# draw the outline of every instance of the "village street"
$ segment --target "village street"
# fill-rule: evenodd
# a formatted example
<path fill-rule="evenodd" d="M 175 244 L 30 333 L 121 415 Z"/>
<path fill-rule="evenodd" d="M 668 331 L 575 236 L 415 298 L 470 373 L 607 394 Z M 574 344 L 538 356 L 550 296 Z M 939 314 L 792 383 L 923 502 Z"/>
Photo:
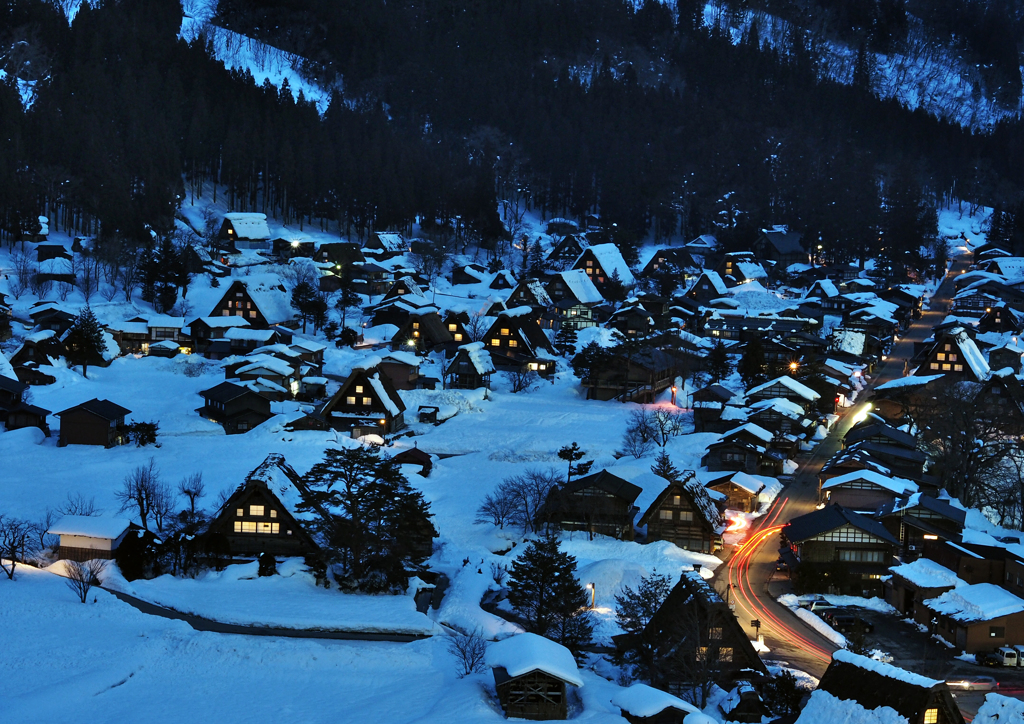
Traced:
<path fill-rule="evenodd" d="M 915 320 L 896 343 L 857 404 L 840 412 L 840 419 L 825 438 L 804 459 L 798 459 L 799 469 L 776 500 L 771 509 L 750 531 L 744 544 L 733 552 L 717 579 L 717 589 L 734 603 L 737 617 L 753 639 L 756 633 L 750 622 L 759 620 L 761 633 L 770 652 L 764 658 L 786 662 L 790 666 L 820 677 L 831 661 L 831 654 L 837 647 L 776 601 L 774 597 L 791 591 L 787 580 L 773 583 L 779 546 L 778 531 L 789 521 L 814 510 L 818 502 L 818 476 L 822 467 L 842 446 L 842 441 L 858 414 L 866 409 L 873 386 L 904 376 L 909 370 L 915 342 L 921 342 L 931 335 L 933 326 L 941 322 L 946 314 L 954 293 L 955 279 L 969 266 L 967 257 L 958 257 L 953 262 L 920 319 Z"/>

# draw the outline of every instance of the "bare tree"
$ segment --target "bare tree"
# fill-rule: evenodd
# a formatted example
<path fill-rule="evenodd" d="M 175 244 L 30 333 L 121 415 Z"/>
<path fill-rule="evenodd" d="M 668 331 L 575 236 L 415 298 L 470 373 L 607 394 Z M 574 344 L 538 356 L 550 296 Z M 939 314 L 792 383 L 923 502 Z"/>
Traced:
<path fill-rule="evenodd" d="M 125 301 L 131 302 L 133 293 L 138 287 L 140 283 L 140 274 L 141 268 L 138 250 L 126 244 L 122 249 L 121 254 L 118 261 L 119 265 L 119 275 L 121 286 Z"/>
<path fill-rule="evenodd" d="M 49 278 L 45 278 L 39 274 L 38 265 L 32 264 L 29 279 L 29 286 L 33 294 L 41 299 L 47 295 L 52 288 L 52 282 Z"/>
<path fill-rule="evenodd" d="M 0 515 L 0 567 L 10 580 L 14 579 L 16 566 L 25 559 L 28 540 L 33 528 L 27 521 L 7 516 Z"/>
<path fill-rule="evenodd" d="M 170 487 L 164 481 L 158 481 L 155 486 L 151 510 L 156 527 L 158 531 L 163 532 L 165 521 L 174 514 L 175 500 L 176 499 Z"/>
<path fill-rule="evenodd" d="M 658 408 L 648 413 L 650 422 L 649 426 L 653 433 L 653 439 L 660 447 L 664 448 L 671 438 L 681 435 L 684 430 L 684 416 L 680 410 L 669 408 Z"/>
<path fill-rule="evenodd" d="M 522 527 L 526 533 L 539 531 L 543 523 L 540 519 L 540 512 L 552 491 L 556 489 L 561 479 L 560 474 L 553 469 L 544 470 L 528 469 L 524 474 L 505 478 L 496 490 L 496 494 L 507 495 L 514 506 L 514 511 L 509 521 Z"/>
<path fill-rule="evenodd" d="M 121 503 L 120 512 L 130 511 L 138 514 L 142 527 L 148 529 L 149 516 L 157 514 L 157 507 L 162 510 L 164 493 L 161 489 L 160 475 L 152 457 L 147 464 L 136 467 L 124 480 L 121 489 L 115 493 L 115 497 Z"/>
<path fill-rule="evenodd" d="M 189 475 L 182 479 L 178 484 L 178 492 L 189 500 L 189 516 L 190 520 L 195 520 L 196 516 L 196 502 L 205 495 L 205 485 L 201 472 L 197 472 Z"/>
<path fill-rule="evenodd" d="M 31 260 L 29 256 L 23 253 L 15 253 L 12 258 L 12 269 L 8 279 L 8 284 L 11 295 L 16 299 L 20 299 L 23 294 L 30 288 L 32 281 L 33 273 Z"/>
<path fill-rule="evenodd" d="M 78 287 L 85 299 L 87 303 L 96 292 L 100 281 L 100 265 L 98 259 L 89 255 L 82 253 L 79 257 Z"/>
<path fill-rule="evenodd" d="M 33 527 L 35 533 L 38 537 L 40 551 L 54 547 L 57 542 L 56 537 L 49 534 L 48 531 L 59 518 L 60 514 L 58 511 L 47 508 L 42 518 L 35 523 Z"/>
<path fill-rule="evenodd" d="M 653 417 L 646 409 L 640 408 L 632 411 L 628 417 L 626 430 L 623 437 L 623 452 L 639 459 L 650 453 L 654 449 L 657 432 L 654 424 Z"/>
<path fill-rule="evenodd" d="M 469 315 L 468 320 L 464 326 L 470 342 L 476 342 L 482 340 L 490 326 L 488 319 L 482 312 L 476 312 Z"/>
<path fill-rule="evenodd" d="M 64 516 L 72 515 L 89 517 L 101 515 L 103 511 L 95 506 L 95 498 L 86 498 L 82 493 L 68 493 L 65 502 L 56 508 L 56 512 Z"/>
<path fill-rule="evenodd" d="M 511 393 L 529 392 L 536 383 L 538 378 L 537 373 L 525 367 L 521 367 L 514 370 L 504 372 L 503 375 L 510 387 Z"/>
<path fill-rule="evenodd" d="M 76 595 L 82 604 L 86 603 L 88 594 L 92 586 L 100 584 L 99 574 L 103 571 L 104 565 L 100 560 L 93 559 L 85 562 L 65 560 L 64 564 L 66 575 L 66 584 Z"/>
<path fill-rule="evenodd" d="M 446 650 L 456 658 L 458 675 L 460 679 L 470 674 L 481 673 L 485 670 L 484 662 L 486 650 L 486 642 L 479 630 L 469 632 L 453 627 L 453 632 L 449 636 L 446 642 Z"/>
<path fill-rule="evenodd" d="M 477 511 L 476 523 L 485 524 L 490 523 L 503 529 L 506 524 L 513 521 L 517 508 L 516 499 L 508 485 L 503 483 L 498 485 L 494 492 L 487 494 Z"/>

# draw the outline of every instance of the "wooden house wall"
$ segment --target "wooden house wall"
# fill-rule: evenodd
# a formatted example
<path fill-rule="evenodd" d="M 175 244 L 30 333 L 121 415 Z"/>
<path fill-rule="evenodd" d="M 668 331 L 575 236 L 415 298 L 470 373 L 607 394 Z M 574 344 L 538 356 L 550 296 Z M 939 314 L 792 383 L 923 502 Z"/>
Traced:
<path fill-rule="evenodd" d="M 498 697 L 507 718 L 518 718 L 532 720 L 565 720 L 568 714 L 566 683 L 541 671 L 536 670 L 521 676 L 507 679 L 496 686 Z"/>
<path fill-rule="evenodd" d="M 108 421 L 84 410 L 72 410 L 60 416 L 60 426 L 59 445 L 64 446 L 69 444 L 96 445 L 107 447 L 117 444 L 121 437 L 120 432 L 116 424 L 112 426 Z"/>
<path fill-rule="evenodd" d="M 314 552 L 303 534 L 296 530 L 298 524 L 274 497 L 258 486 L 252 486 L 229 507 L 222 514 L 210 527 L 209 534 L 222 534 L 229 544 L 231 556 L 254 557 L 264 552 L 277 556 L 299 556 Z M 244 524 L 254 525 L 258 529 L 270 532 L 248 532 Z M 262 515 L 254 515 L 251 506 L 263 506 Z M 237 515 L 240 509 L 243 515 Z"/>
<path fill-rule="evenodd" d="M 234 316 L 241 317 L 247 320 L 252 328 L 259 329 L 266 329 L 269 325 L 267 320 L 255 302 L 249 294 L 245 286 L 240 282 L 234 282 L 208 316 Z"/>
<path fill-rule="evenodd" d="M 740 471 L 749 474 L 759 474 L 762 456 L 740 445 L 731 445 L 726 443 L 712 446 L 708 451 L 703 461 L 709 472 L 731 472 Z"/>
<path fill-rule="evenodd" d="M 603 491 L 595 487 L 591 487 L 568 494 L 560 494 L 557 499 L 558 503 L 552 514 L 553 520 L 561 529 L 569 531 L 584 531 L 625 540 L 633 540 L 632 505 L 620 497 Z"/>
<path fill-rule="evenodd" d="M 726 504 L 728 508 L 744 512 L 756 512 L 758 505 L 758 496 L 745 489 L 731 482 L 722 483 L 708 486 L 708 488 L 722 493 L 726 495 Z"/>
<path fill-rule="evenodd" d="M 876 511 L 881 505 L 893 502 L 896 497 L 894 493 L 882 487 L 863 483 L 866 487 L 860 488 L 851 486 L 859 483 L 828 488 L 825 492 L 828 503 L 842 506 L 857 511 Z"/>
<path fill-rule="evenodd" d="M 709 553 L 713 553 L 717 538 L 703 519 L 700 512 L 690 502 L 687 496 L 681 494 L 679 487 L 673 487 L 647 521 L 646 542 L 666 540 L 685 550 Z"/>

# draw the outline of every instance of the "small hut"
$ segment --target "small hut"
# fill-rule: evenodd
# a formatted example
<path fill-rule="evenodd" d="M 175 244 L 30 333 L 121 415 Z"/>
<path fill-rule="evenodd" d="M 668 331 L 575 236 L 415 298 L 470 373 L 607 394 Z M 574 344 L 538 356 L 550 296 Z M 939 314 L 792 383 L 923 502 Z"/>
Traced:
<path fill-rule="evenodd" d="M 699 713 L 699 709 L 693 705 L 665 692 L 647 685 L 638 683 L 616 693 L 610 702 L 619 708 L 624 719 L 631 724 L 683 724 L 687 716 L 694 713 Z"/>
<path fill-rule="evenodd" d="M 486 662 L 492 669 L 498 698 L 507 718 L 519 718 L 533 720 L 563 720 L 567 718 L 567 685 L 582 687 L 583 683 L 571 652 L 563 646 L 536 634 L 523 633 L 492 644 L 487 649 Z"/>

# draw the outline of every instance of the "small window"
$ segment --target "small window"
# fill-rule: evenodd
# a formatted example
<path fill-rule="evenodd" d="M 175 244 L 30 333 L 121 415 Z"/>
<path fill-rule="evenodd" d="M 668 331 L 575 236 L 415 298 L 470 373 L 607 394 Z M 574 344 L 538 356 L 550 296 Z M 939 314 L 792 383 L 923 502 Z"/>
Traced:
<path fill-rule="evenodd" d="M 1005 638 L 1005 627 L 989 626 L 989 634 L 990 638 Z"/>
<path fill-rule="evenodd" d="M 363 386 L 361 385 L 356 385 L 355 388 L 355 392 L 360 395 L 363 391 Z"/>
<path fill-rule="evenodd" d="M 348 396 L 346 399 L 346 404 L 351 405 L 355 405 L 356 403 L 356 397 L 354 396 Z"/>
<path fill-rule="evenodd" d="M 253 319 L 255 319 L 257 315 L 256 311 L 254 310 L 249 312 L 249 317 Z"/>
<path fill-rule="evenodd" d="M 934 363 L 930 363 L 930 369 L 934 370 L 938 370 L 939 366 L 938 363 L 932 362 Z"/>
<path fill-rule="evenodd" d="M 587 267 L 592 267 L 593 265 L 593 261 L 591 260 L 587 260 L 586 263 Z"/>
<path fill-rule="evenodd" d="M 270 517 L 272 518 L 276 518 L 277 517 L 277 513 L 276 509 L 271 509 L 270 513 Z"/>
<path fill-rule="evenodd" d="M 237 426 L 238 431 L 246 431 L 250 428 L 248 422 L 244 421 L 240 421 Z"/>
<path fill-rule="evenodd" d="M 664 520 L 673 520 L 673 512 L 670 510 L 659 510 L 659 519 Z"/>
<path fill-rule="evenodd" d="M 943 353 L 938 353 L 936 358 L 940 361 L 945 361 L 947 356 Z"/>
<path fill-rule="evenodd" d="M 733 660 L 733 649 L 730 647 L 723 647 L 719 649 L 719 658 L 718 656 L 720 662 L 731 663 Z"/>
<path fill-rule="evenodd" d="M 679 517 L 680 521 L 685 522 L 693 522 L 693 511 L 680 511 L 680 515 Z"/>
<path fill-rule="evenodd" d="M 948 358 L 950 362 L 956 362 L 958 358 L 956 354 L 949 354 Z"/>
<path fill-rule="evenodd" d="M 672 498 L 672 505 L 676 506 L 680 506 L 681 504 L 681 496 L 679 495 L 674 495 Z"/>
<path fill-rule="evenodd" d="M 723 629 L 720 627 L 711 627 L 709 635 L 710 639 L 715 640 L 721 640 L 723 635 Z"/>
<path fill-rule="evenodd" d="M 455 334 L 454 335 L 454 341 L 459 342 L 463 341 L 463 336 L 461 333 L 457 333 Z"/>
<path fill-rule="evenodd" d="M 955 364 L 954 367 L 954 371 L 957 372 L 962 372 L 963 370 L 963 365 L 959 364 Z"/>
<path fill-rule="evenodd" d="M 518 343 L 515 339 L 510 339 L 508 345 L 510 348 L 514 348 L 518 347 Z"/>
<path fill-rule="evenodd" d="M 938 724 L 938 710 L 936 707 L 931 709 L 926 709 L 924 713 L 923 724 Z"/>
<path fill-rule="evenodd" d="M 457 328 L 457 324 L 449 324 L 448 327 L 449 332 L 455 332 Z"/>
<path fill-rule="evenodd" d="M 250 516 L 259 517 L 264 515 L 264 509 L 265 509 L 263 505 L 249 505 L 249 512 Z"/>
<path fill-rule="evenodd" d="M 951 350 L 951 345 L 949 344 L 945 344 L 944 346 L 944 350 L 948 352 L 949 351 Z"/>
<path fill-rule="evenodd" d="M 945 364 L 942 364 L 941 369 L 944 371 L 950 371 L 951 369 L 951 365 L 947 363 L 943 363 Z"/>
<path fill-rule="evenodd" d="M 500 335 L 503 336 L 509 336 L 510 332 L 510 330 L 506 328 L 502 328 L 500 331 Z"/>
<path fill-rule="evenodd" d="M 497 338 L 495 338 L 491 340 L 491 346 L 496 347 L 500 346 L 500 340 Z"/>
<path fill-rule="evenodd" d="M 244 515 L 244 509 L 242 508 L 237 508 L 236 511 L 236 516 L 239 517 L 243 517 Z"/>
<path fill-rule="evenodd" d="M 369 406 L 373 403 L 370 397 L 364 397 L 366 396 L 362 397 L 362 404 L 365 406 Z"/>
<path fill-rule="evenodd" d="M 413 322 L 413 329 L 419 329 L 419 322 Z"/>

